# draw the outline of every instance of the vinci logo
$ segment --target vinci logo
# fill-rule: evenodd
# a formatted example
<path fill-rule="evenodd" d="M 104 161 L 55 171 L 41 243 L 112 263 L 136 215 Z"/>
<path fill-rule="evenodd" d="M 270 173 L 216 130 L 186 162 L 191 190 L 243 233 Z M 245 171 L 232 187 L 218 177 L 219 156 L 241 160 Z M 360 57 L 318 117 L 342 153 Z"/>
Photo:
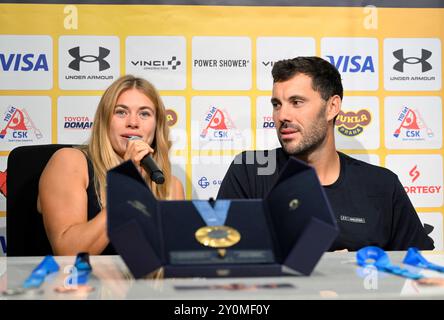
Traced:
<path fill-rule="evenodd" d="M 219 109 L 215 107 L 211 107 L 207 113 L 204 120 L 206 124 L 203 130 L 200 135 L 202 138 L 206 138 L 210 131 L 210 140 L 214 139 L 221 140 L 228 139 L 229 135 L 228 133 L 230 129 L 235 129 L 235 127 L 227 112 L 224 110 Z"/>
<path fill-rule="evenodd" d="M 351 137 L 356 136 L 362 133 L 365 127 L 370 124 L 371 120 L 371 114 L 367 109 L 363 109 L 356 112 L 352 111 L 344 112 L 341 110 L 338 115 L 335 124 L 337 127 L 338 132 L 345 136 Z"/>
<path fill-rule="evenodd" d="M 399 124 L 393 134 L 397 138 L 401 137 L 402 140 L 425 140 L 426 135 L 429 138 L 433 138 L 434 134 L 432 130 L 426 125 L 420 114 L 418 110 L 414 110 L 407 107 L 403 107 L 397 119 L 398 124 Z"/>
<path fill-rule="evenodd" d="M 86 116 L 65 116 L 64 119 L 64 129 L 69 129 L 88 130 L 92 128 L 93 122 Z"/>
<path fill-rule="evenodd" d="M 326 55 L 329 59 L 331 64 L 334 65 L 337 70 L 344 73 L 346 72 L 355 73 L 359 72 L 363 73 L 367 72 L 374 73 L 375 71 L 373 60 L 371 56 L 366 56 L 354 55 L 356 56 L 341 55 L 336 58 L 332 55 Z"/>
<path fill-rule="evenodd" d="M 4 139 L 6 135 L 10 132 L 12 132 L 12 141 L 32 141 L 30 132 L 32 129 L 32 132 L 37 139 L 41 139 L 43 135 L 39 129 L 35 125 L 29 115 L 25 109 L 20 109 L 10 106 L 7 110 L 3 118 L 3 124 L 4 125 L 0 126 L 4 128 L 0 131 L 0 139 Z"/>
<path fill-rule="evenodd" d="M 7 72 L 8 71 L 41 71 L 49 71 L 47 58 L 45 54 L 38 54 L 29 53 L 25 54 L 17 53 L 8 54 L 0 53 L 0 65 L 3 71 Z"/>
<path fill-rule="evenodd" d="M 409 175 L 411 178 L 411 184 L 413 185 L 404 185 L 404 187 L 405 191 L 409 194 L 437 194 L 441 192 L 442 186 L 440 185 L 420 185 L 416 184 L 416 181 L 420 181 L 417 179 L 422 176 L 420 171 L 418 170 L 418 166 L 415 164 L 409 171 Z"/>
<path fill-rule="evenodd" d="M 182 64 L 180 60 L 178 60 L 176 56 L 172 56 L 171 59 L 165 60 L 130 60 L 131 64 L 135 67 L 141 67 L 145 70 L 167 70 L 171 68 L 172 70 L 176 70 L 178 66 Z"/>

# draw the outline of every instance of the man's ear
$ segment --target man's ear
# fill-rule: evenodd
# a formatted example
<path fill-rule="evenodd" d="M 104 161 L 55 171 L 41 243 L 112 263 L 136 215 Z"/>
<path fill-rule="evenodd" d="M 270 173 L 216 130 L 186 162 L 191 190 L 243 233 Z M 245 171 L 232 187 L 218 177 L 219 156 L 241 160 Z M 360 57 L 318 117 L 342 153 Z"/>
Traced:
<path fill-rule="evenodd" d="M 342 100 L 338 95 L 334 95 L 328 100 L 330 100 L 327 104 L 327 120 L 329 121 L 334 119 L 339 113 L 341 109 Z"/>

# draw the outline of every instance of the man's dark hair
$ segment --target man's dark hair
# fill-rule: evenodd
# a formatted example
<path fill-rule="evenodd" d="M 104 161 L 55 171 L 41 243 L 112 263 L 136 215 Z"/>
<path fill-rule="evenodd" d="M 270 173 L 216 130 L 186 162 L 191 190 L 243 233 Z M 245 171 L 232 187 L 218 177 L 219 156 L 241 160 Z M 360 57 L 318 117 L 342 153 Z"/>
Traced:
<path fill-rule="evenodd" d="M 290 79 L 294 76 L 301 73 L 310 76 L 312 80 L 312 88 L 319 93 L 324 100 L 328 100 L 331 96 L 338 95 L 342 100 L 343 96 L 343 87 L 341 81 L 341 75 L 334 66 L 327 61 L 319 57 L 314 56 L 310 57 L 301 57 L 303 56 L 291 59 L 281 60 L 274 63 L 272 70 L 273 83 L 286 81 Z"/>

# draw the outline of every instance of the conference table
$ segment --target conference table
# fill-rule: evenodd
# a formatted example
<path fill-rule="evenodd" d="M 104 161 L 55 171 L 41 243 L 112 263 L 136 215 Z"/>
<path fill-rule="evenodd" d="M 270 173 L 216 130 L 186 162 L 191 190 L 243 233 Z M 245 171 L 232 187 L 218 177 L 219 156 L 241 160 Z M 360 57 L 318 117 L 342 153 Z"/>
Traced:
<path fill-rule="evenodd" d="M 74 261 L 75 257 L 67 256 L 54 256 L 60 267 L 59 271 L 49 275 L 39 289 L 6 295 L 4 291 L 20 287 L 31 272 L 44 257 L 0 257 L 0 300 L 32 299 L 41 300 L 137 300 L 141 299 L 184 300 L 287 300 L 310 299 L 444 299 L 444 273 L 425 269 L 415 270 L 428 278 L 433 279 L 433 284 L 422 284 L 416 281 L 379 271 L 372 267 L 363 268 L 356 264 L 356 252 L 327 252 L 323 256 L 310 276 L 301 276 L 226 278 L 176 278 L 146 277 L 142 279 L 134 279 L 120 256 L 89 256 L 93 270 L 87 287 L 82 286 L 74 290 L 62 291 Z M 444 252 L 422 251 L 424 257 L 431 262 L 444 266 Z M 408 267 L 402 263 L 405 251 L 388 252 L 392 264 Z"/>

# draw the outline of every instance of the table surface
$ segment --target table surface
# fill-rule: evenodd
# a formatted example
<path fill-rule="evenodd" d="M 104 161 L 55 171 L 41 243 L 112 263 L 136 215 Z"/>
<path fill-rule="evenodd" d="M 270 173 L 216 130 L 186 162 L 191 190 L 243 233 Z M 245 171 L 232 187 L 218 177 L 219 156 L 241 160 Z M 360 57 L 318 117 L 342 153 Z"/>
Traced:
<path fill-rule="evenodd" d="M 82 299 L 105 300 L 114 299 L 215 300 L 251 300 L 326 299 L 444 299 L 444 273 L 421 269 L 420 272 L 426 277 L 437 278 L 440 284 L 432 286 L 382 272 L 378 272 L 372 268 L 361 268 L 356 263 L 356 252 L 325 253 L 310 276 L 257 277 L 243 278 L 204 278 L 134 279 L 120 256 L 91 256 L 90 261 L 93 268 L 93 272 L 89 283 L 95 289 L 89 292 L 78 290 L 65 293 L 56 292 L 55 288 L 64 286 L 70 276 L 69 271 L 76 257 L 56 256 L 56 260 L 60 266 L 59 272 L 50 275 L 42 285 L 40 292 L 30 291 L 23 294 L 11 295 L 0 294 L 0 300 L 9 299 Z M 23 282 L 42 259 L 42 257 L 0 257 L 0 291 L 20 287 Z M 444 252 L 422 252 L 427 260 L 444 266 Z M 393 264 L 406 267 L 402 262 L 405 252 L 389 252 L 390 259 Z"/>

